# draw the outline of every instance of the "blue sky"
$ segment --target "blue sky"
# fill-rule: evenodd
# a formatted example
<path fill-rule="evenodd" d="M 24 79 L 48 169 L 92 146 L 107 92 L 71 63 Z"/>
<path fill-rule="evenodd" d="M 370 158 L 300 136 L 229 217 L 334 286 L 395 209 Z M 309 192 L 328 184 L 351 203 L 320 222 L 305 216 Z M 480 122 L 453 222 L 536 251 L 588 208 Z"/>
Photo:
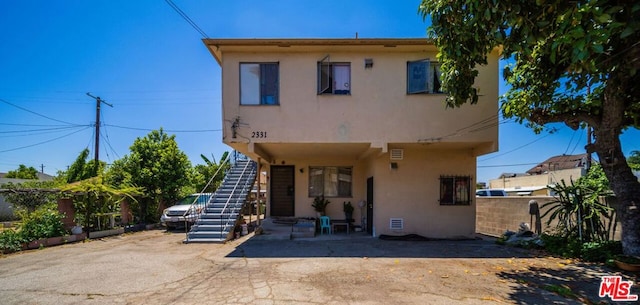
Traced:
<path fill-rule="evenodd" d="M 23 1 L 1 1 L 0 6 L 0 87 L 0 173 L 15 169 L 22 163 L 50 174 L 66 169 L 84 148 L 94 149 L 95 101 L 85 93 L 100 97 L 114 107 L 102 106 L 100 152 L 100 159 L 109 163 L 129 153 L 129 148 L 135 139 L 161 127 L 175 135 L 179 146 L 194 164 L 201 163 L 200 153 L 217 159 L 230 148 L 221 143 L 221 99 L 220 68 L 201 42 L 202 36 L 163 0 L 125 0 L 60 1 L 27 0 Z M 419 0 L 395 1 L 370 0 L 330 1 L 209 1 L 173 0 L 210 38 L 352 38 L 357 33 L 362 38 L 426 37 L 427 25 L 417 13 Z M 584 131 L 575 132 L 557 123 L 558 133 L 537 135 L 518 123 L 508 122 L 500 125 L 500 151 L 478 158 L 478 181 L 489 181 L 504 172 L 523 172 L 553 155 L 582 153 L 587 139 Z M 622 135 L 623 149 L 627 155 L 633 150 L 640 150 L 639 131 L 633 130 Z M 501 94 L 506 89 L 500 84 Z"/>

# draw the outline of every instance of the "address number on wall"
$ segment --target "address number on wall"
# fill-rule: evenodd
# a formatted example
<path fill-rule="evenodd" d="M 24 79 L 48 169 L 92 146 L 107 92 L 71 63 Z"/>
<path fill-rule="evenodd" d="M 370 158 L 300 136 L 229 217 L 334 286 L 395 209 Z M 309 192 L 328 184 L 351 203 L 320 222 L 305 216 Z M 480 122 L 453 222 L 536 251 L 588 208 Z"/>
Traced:
<path fill-rule="evenodd" d="M 253 131 L 251 137 L 254 138 L 266 138 L 267 136 L 267 132 L 265 131 Z"/>

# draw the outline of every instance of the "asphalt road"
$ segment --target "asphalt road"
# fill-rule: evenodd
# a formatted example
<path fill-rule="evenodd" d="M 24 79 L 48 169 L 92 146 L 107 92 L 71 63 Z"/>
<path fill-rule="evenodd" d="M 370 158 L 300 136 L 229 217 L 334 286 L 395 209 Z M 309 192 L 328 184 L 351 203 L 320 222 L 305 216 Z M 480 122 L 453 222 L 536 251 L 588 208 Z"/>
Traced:
<path fill-rule="evenodd" d="M 184 234 L 153 230 L 7 255 L 0 258 L 0 304 L 292 304 L 560 304 L 607 303 L 608 299 L 598 298 L 600 276 L 620 274 L 626 279 L 638 280 L 631 274 L 622 274 L 608 268 L 540 255 L 534 252 L 497 245 L 489 240 L 449 241 L 386 241 L 357 234 L 329 237 L 324 236 L 306 240 L 270 240 L 262 236 L 249 235 L 225 244 L 182 244 Z M 638 294 L 640 290 L 636 284 L 631 291 Z M 552 291 L 562 291 L 566 297 Z"/>

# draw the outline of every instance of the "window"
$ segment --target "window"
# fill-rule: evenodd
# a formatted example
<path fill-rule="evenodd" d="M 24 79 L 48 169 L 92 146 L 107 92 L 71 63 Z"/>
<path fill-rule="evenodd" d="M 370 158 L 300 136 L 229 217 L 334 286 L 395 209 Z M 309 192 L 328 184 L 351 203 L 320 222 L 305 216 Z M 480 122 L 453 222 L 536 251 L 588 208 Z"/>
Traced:
<path fill-rule="evenodd" d="M 352 167 L 309 167 L 309 197 L 323 196 L 328 197 L 351 197 L 352 175 Z"/>
<path fill-rule="evenodd" d="M 470 184 L 471 178 L 468 176 L 440 176 L 440 205 L 469 205 L 471 201 L 469 192 L 470 188 Z"/>
<path fill-rule="evenodd" d="M 334 63 L 326 61 L 318 62 L 318 94 L 334 94 L 345 95 L 350 94 L 350 63 Z"/>
<path fill-rule="evenodd" d="M 407 94 L 434 93 L 443 93 L 441 86 L 441 80 L 440 63 L 436 62 L 431 62 L 425 59 L 426 60 L 413 61 L 407 62 Z"/>
<path fill-rule="evenodd" d="M 279 105 L 279 94 L 278 63 L 240 63 L 240 105 Z"/>

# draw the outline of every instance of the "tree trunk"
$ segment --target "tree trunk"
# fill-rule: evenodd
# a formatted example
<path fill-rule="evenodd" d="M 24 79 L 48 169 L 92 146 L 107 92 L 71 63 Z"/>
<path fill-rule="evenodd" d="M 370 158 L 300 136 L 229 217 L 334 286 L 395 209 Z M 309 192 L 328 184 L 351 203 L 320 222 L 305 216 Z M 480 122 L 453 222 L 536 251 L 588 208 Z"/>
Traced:
<path fill-rule="evenodd" d="M 610 125 L 608 126 L 599 126 L 599 128 L 594 128 L 594 133 L 596 137 L 595 150 L 598 155 L 602 168 L 609 181 L 610 186 L 614 193 L 619 203 L 617 213 L 621 221 L 622 233 L 622 244 L 624 254 L 631 255 L 640 256 L 640 184 L 637 177 L 635 177 L 627 163 L 621 147 L 621 143 L 619 138 L 620 130 Z M 604 119 L 603 122 L 611 122 Z"/>

